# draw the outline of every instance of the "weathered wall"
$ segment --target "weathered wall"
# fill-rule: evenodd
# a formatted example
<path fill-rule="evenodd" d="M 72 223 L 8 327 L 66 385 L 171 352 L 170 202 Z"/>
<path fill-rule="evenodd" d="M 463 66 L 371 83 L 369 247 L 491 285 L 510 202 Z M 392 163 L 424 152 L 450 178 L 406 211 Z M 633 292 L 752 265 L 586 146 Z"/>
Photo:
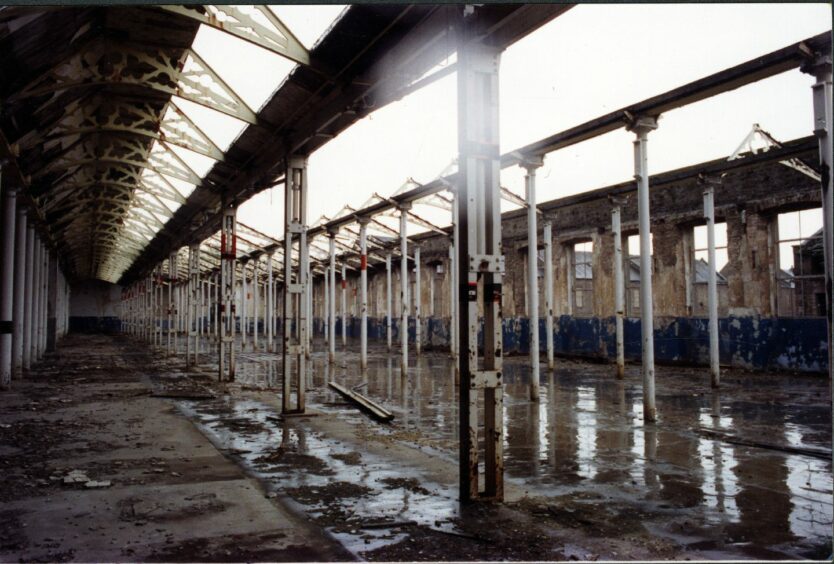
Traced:
<path fill-rule="evenodd" d="M 820 206 L 819 186 L 806 176 L 777 162 L 726 175 L 715 195 L 716 222 L 727 222 L 729 264 L 723 272 L 728 283 L 720 289 L 721 362 L 749 368 L 779 368 L 822 372 L 826 367 L 826 336 L 824 320 L 813 318 L 774 318 L 775 288 L 773 281 L 776 252 L 771 233 L 778 212 Z M 614 295 L 610 194 L 627 199 L 622 210 L 623 239 L 637 232 L 636 196 L 633 181 L 540 204 L 545 217 L 539 220 L 539 244 L 542 249 L 541 226 L 548 218 L 553 226 L 553 274 L 556 353 L 611 358 L 614 354 L 613 331 Z M 705 165 L 700 165 L 651 177 L 651 195 L 656 355 L 659 362 L 706 364 L 708 338 L 706 320 L 693 314 L 700 290 L 687 281 L 687 259 L 692 247 L 692 227 L 703 223 L 703 188 L 694 177 L 678 180 Z M 518 210 L 503 215 L 502 230 L 506 270 L 503 291 L 505 352 L 524 352 L 528 349 L 526 296 L 527 212 Z M 450 314 L 449 238 L 432 233 L 414 237 L 420 242 L 423 263 L 441 264 L 444 273 L 436 276 L 436 266 L 421 268 L 423 316 L 429 318 L 429 276 L 435 275 L 434 293 L 440 293 L 432 320 L 424 319 L 425 344 L 448 347 L 448 318 Z M 578 316 L 570 301 L 570 260 L 574 242 L 593 241 L 593 316 Z M 384 262 L 369 269 L 370 338 L 384 338 L 385 293 L 386 277 Z M 398 250 L 392 250 L 392 296 L 396 337 L 400 310 Z M 626 322 L 626 355 L 639 360 L 639 317 Z M 321 278 L 316 279 L 314 317 L 321 319 L 324 311 Z M 358 288 L 358 273 L 348 271 L 349 296 Z M 359 314 L 352 296 L 348 316 Z M 544 289 L 540 288 L 540 314 L 544 313 Z M 358 319 L 350 322 L 358 336 Z M 544 348 L 544 319 L 540 342 Z"/>
<path fill-rule="evenodd" d="M 70 331 L 79 332 L 93 332 L 116 333 L 120 331 L 120 316 L 121 286 L 98 280 L 91 280 L 72 285 L 70 303 Z"/>

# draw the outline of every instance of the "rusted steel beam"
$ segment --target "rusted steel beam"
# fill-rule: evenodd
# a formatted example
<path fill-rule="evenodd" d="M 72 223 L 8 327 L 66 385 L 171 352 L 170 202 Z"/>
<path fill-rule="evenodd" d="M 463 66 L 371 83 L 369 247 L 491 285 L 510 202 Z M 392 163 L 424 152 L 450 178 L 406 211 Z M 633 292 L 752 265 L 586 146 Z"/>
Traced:
<path fill-rule="evenodd" d="M 344 387 L 335 382 L 330 382 L 329 386 L 341 395 L 354 403 L 362 410 L 366 412 L 374 418 L 383 422 L 389 422 L 394 419 L 394 414 L 372 400 L 354 391 Z"/>

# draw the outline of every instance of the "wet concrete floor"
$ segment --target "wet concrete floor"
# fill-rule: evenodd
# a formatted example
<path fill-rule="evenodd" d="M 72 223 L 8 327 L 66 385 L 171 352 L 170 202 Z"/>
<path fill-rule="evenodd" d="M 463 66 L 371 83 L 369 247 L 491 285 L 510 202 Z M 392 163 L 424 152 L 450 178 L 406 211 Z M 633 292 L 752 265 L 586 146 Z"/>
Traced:
<path fill-rule="evenodd" d="M 280 418 L 281 357 L 261 350 L 239 353 L 236 382 L 221 386 L 216 381 L 216 354 L 204 354 L 195 370 L 184 370 L 184 341 L 179 339 L 177 356 L 167 357 L 164 347 L 153 347 L 142 368 L 152 387 L 180 416 L 191 420 L 206 439 L 261 486 L 267 499 L 318 528 L 324 544 L 336 538 L 353 557 L 368 560 L 512 560 L 781 559 L 826 558 L 831 552 L 832 507 L 830 390 L 826 379 L 817 376 L 724 371 L 721 390 L 712 392 L 705 369 L 657 367 L 658 423 L 643 424 L 640 366 L 628 366 L 626 380 L 616 381 L 612 366 L 558 359 L 555 372 L 542 371 L 540 402 L 528 401 L 529 371 L 526 357 L 505 358 L 505 503 L 462 506 L 457 502 L 457 393 L 448 352 L 411 353 L 407 377 L 401 377 L 399 353 L 371 343 L 368 371 L 359 371 L 358 342 L 350 341 L 334 365 L 328 365 L 322 342 L 315 342 L 306 382 L 309 416 Z M 388 425 L 372 421 L 327 387 L 329 380 L 357 389 L 396 414 Z M 172 560 L 203 559 L 186 551 Z"/>
<path fill-rule="evenodd" d="M 624 381 L 614 379 L 612 366 L 558 359 L 555 372 L 542 371 L 540 402 L 528 401 L 530 370 L 526 357 L 505 358 L 505 455 L 508 519 L 516 527 L 526 519 L 544 530 L 537 542 L 551 543 L 533 553 L 516 553 L 498 545 L 462 554 L 500 559 L 517 557 L 597 559 L 688 558 L 724 559 L 743 558 L 782 559 L 827 557 L 831 553 L 832 505 L 830 390 L 826 378 L 810 375 L 766 374 L 726 369 L 720 390 L 711 391 L 706 369 L 659 367 L 657 373 L 658 423 L 643 424 L 640 366 L 629 366 Z M 236 455 L 241 463 L 309 514 L 362 559 L 428 557 L 407 544 L 418 539 L 404 527 L 363 528 L 385 522 L 413 522 L 427 531 L 460 539 L 484 537 L 467 526 L 466 519 L 489 528 L 494 515 L 471 517 L 457 504 L 457 398 L 453 366 L 446 352 L 410 353 L 408 377 L 401 377 L 399 353 L 371 343 L 368 371 L 359 371 L 358 342 L 349 341 L 334 366 L 327 363 L 323 343 L 316 341 L 307 377 L 308 405 L 319 416 L 278 421 L 281 371 L 280 357 L 261 350 L 238 355 L 237 383 L 214 401 L 180 401 L 182 412 L 195 420 L 211 440 Z M 357 389 L 395 413 L 393 425 L 372 422 L 326 386 L 329 380 Z M 214 376 L 213 354 L 205 356 L 200 371 Z"/>

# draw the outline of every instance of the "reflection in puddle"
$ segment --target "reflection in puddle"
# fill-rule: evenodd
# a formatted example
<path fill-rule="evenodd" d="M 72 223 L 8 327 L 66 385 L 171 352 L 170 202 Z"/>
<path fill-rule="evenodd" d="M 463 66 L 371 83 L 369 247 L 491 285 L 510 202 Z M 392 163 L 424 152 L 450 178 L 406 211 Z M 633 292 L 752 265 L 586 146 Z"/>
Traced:
<path fill-rule="evenodd" d="M 651 526 L 658 530 L 669 529 L 678 518 L 687 520 L 688 528 L 704 527 L 725 542 L 740 546 L 765 543 L 795 558 L 830 545 L 832 477 L 830 460 L 722 441 L 723 436 L 797 447 L 831 447 L 827 381 L 810 377 L 730 376 L 719 392 L 711 392 L 704 373 L 690 369 L 665 369 L 658 381 L 658 407 L 662 421 L 644 426 L 640 381 L 636 372 L 623 381 L 614 379 L 610 366 L 563 361 L 542 383 L 540 402 L 528 401 L 529 370 L 524 357 L 505 359 L 504 443 L 506 480 L 537 496 L 604 497 L 606 506 L 625 512 L 637 506 L 656 512 Z M 348 447 L 311 433 L 285 431 L 272 420 L 276 407 L 229 398 L 220 417 L 201 411 L 211 404 L 189 407 L 211 435 L 227 448 L 237 450 L 258 473 L 287 487 L 319 486 L 338 479 L 375 487 L 373 497 L 357 499 L 353 509 L 359 514 L 390 513 L 420 522 L 428 515 L 454 516 L 456 510 L 455 495 L 442 485 L 431 485 L 432 495 L 381 492 L 373 481 L 402 473 L 404 462 L 363 456 L 361 467 L 350 467 L 337 459 Z M 446 354 L 426 352 L 414 359 L 407 375 L 401 375 L 398 352 L 389 353 L 371 343 L 368 371 L 359 371 L 357 353 L 342 353 L 334 366 L 318 351 L 308 363 L 308 402 L 312 409 L 337 415 L 346 425 L 358 425 L 365 418 L 327 388 L 331 378 L 372 398 L 394 412 L 396 429 L 420 434 L 420 447 L 453 464 L 457 454 L 458 414 L 454 367 Z M 239 356 L 238 383 L 275 392 L 277 403 L 282 368 L 278 354 L 246 353 Z M 337 474 L 326 476 L 284 468 L 261 469 L 253 460 L 284 440 L 294 452 L 314 455 Z M 224 417 L 253 421 L 263 427 L 259 430 L 217 424 Z M 706 436 L 699 428 L 719 434 Z M 359 348 L 351 341 L 349 351 Z"/>

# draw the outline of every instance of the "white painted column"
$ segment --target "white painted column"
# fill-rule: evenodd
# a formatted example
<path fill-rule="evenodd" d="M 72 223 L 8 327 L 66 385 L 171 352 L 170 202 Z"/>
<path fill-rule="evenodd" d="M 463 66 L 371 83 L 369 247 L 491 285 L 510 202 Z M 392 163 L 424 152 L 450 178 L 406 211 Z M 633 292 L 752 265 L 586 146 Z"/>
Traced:
<path fill-rule="evenodd" d="M 389 252 L 386 256 L 386 327 L 387 349 L 390 353 L 392 349 L 392 288 L 391 255 Z"/>
<path fill-rule="evenodd" d="M 653 334 L 652 263 L 651 250 L 649 177 L 647 159 L 647 134 L 657 128 L 657 121 L 653 118 L 640 117 L 636 119 L 628 129 L 637 134 L 634 143 L 635 172 L 638 188 L 638 209 L 640 248 L 640 298 L 642 341 L 642 362 L 644 422 L 656 422 L 654 350 Z"/>
<path fill-rule="evenodd" d="M 271 353 L 274 349 L 274 332 L 273 334 L 275 312 L 273 270 L 273 252 L 268 252 L 266 264 L 268 273 L 267 284 L 267 311 L 265 320 L 267 335 L 267 351 Z"/>
<path fill-rule="evenodd" d="M 330 294 L 329 331 L 330 335 L 329 346 L 329 362 L 335 362 L 336 339 L 336 273 L 335 232 L 330 232 L 329 245 L 330 267 L 329 273 L 330 277 Z"/>
<path fill-rule="evenodd" d="M 621 224 L 621 205 L 616 205 L 611 209 L 612 219 L 612 227 L 614 254 L 614 286 L 615 308 L 615 330 L 616 352 L 616 374 L 619 379 L 624 378 L 625 365 L 624 356 L 624 330 L 623 326 L 625 309 L 625 286 L 623 268 L 622 237 Z"/>
<path fill-rule="evenodd" d="M 249 321 L 248 310 L 248 299 L 247 268 L 247 263 L 245 260 L 241 265 L 241 284 L 241 303 L 242 311 L 241 318 L 242 350 L 246 350 L 248 342 L 249 327 L 248 326 Z"/>
<path fill-rule="evenodd" d="M 535 190 L 535 171 L 541 163 L 523 164 L 526 171 L 525 182 L 527 207 L 528 239 L 528 285 L 527 289 L 528 299 L 528 317 L 530 325 L 530 354 L 531 368 L 530 399 L 535 401 L 539 400 L 540 376 L 539 323 L 538 300 L 537 255 L 537 212 Z"/>
<path fill-rule="evenodd" d="M 401 348 L 401 373 L 406 375 L 408 364 L 408 322 L 409 298 L 408 294 L 407 243 L 407 211 L 411 205 L 404 207 L 400 207 L 400 244 L 401 266 L 401 317 L 400 326 Z"/>
<path fill-rule="evenodd" d="M 554 298 L 553 291 L 553 272 L 552 249 L 552 225 L 550 221 L 545 221 L 543 225 L 543 234 L 545 261 L 544 270 L 546 333 L 547 366 L 549 370 L 553 370 L 555 366 L 554 357 L 554 330 L 553 307 Z"/>
<path fill-rule="evenodd" d="M 324 276 L 323 285 L 324 297 L 323 302 L 324 302 L 323 325 L 325 343 L 329 352 L 330 333 L 329 329 L 330 325 L 330 269 L 327 265 L 324 270 Z"/>
<path fill-rule="evenodd" d="M 341 338 L 343 349 L 346 345 L 347 321 L 347 292 L 346 267 L 343 261 L 341 268 Z"/>
<path fill-rule="evenodd" d="M 258 267 L 259 256 L 253 260 L 252 296 L 253 294 L 253 329 L 252 333 L 253 337 L 253 343 L 252 347 L 253 351 L 259 350 L 258 333 L 260 299 L 259 298 Z"/>
<path fill-rule="evenodd" d="M 19 203 L 17 212 L 16 237 L 15 241 L 16 251 L 15 257 L 13 318 L 14 326 L 12 342 L 13 349 L 12 360 L 12 376 L 20 377 L 23 367 L 23 360 L 25 321 L 24 319 L 27 260 L 27 215 L 25 210 Z"/>
<path fill-rule="evenodd" d="M 40 313 L 41 301 L 41 288 L 40 281 L 42 266 L 42 247 L 39 236 L 36 231 L 35 236 L 33 262 L 34 266 L 33 273 L 32 286 L 33 290 L 32 295 L 32 332 L 30 342 L 30 348 L 31 362 L 36 362 L 39 358 L 39 353 L 38 349 L 40 330 L 41 317 Z"/>
<path fill-rule="evenodd" d="M 16 215 L 16 189 L 5 187 L 3 191 L 3 212 L 2 235 L 2 255 L 0 259 L 0 389 L 9 389 L 11 384 L 12 368 L 12 362 L 14 295 L 14 281 L 15 277 L 14 262 L 15 225 Z"/>
<path fill-rule="evenodd" d="M 421 326 L 422 322 L 421 307 L 421 279 L 420 256 L 420 246 L 415 246 L 414 254 L 415 266 L 414 270 L 415 280 L 414 305 L 415 329 L 415 352 L 418 357 L 421 353 Z"/>
<path fill-rule="evenodd" d="M 832 122 L 834 122 L 834 111 L 832 107 L 832 58 L 830 53 L 817 54 L 810 63 L 802 67 L 802 71 L 813 75 L 816 81 L 812 87 L 812 95 L 814 119 L 814 133 L 818 140 L 821 177 L 821 195 L 823 218 L 823 246 L 827 303 L 828 346 L 829 356 L 829 380 L 834 383 L 834 273 L 834 221 L 834 179 L 832 175 L 832 150 Z M 831 392 L 834 394 L 834 385 Z"/>
<path fill-rule="evenodd" d="M 307 252 L 306 280 L 309 286 L 306 294 L 305 292 L 307 313 L 305 321 L 307 328 L 304 334 L 305 344 L 305 357 L 310 360 L 312 354 L 313 332 L 313 280 L 311 268 L 311 262 L 309 258 L 309 245 L 308 243 Z"/>
<path fill-rule="evenodd" d="M 714 389 L 720 386 L 719 346 L 718 321 L 718 308 L 716 262 L 715 239 L 714 190 L 714 186 L 710 185 L 703 191 L 704 205 L 704 214 L 707 230 L 708 264 L 709 268 L 708 277 L 708 308 L 709 320 L 708 324 L 709 332 L 709 350 L 711 385 Z"/>
<path fill-rule="evenodd" d="M 367 323 L 368 304 L 367 279 L 367 228 L 368 220 L 364 218 L 359 219 L 360 229 L 360 369 L 365 370 L 368 364 L 367 357 L 367 342 L 368 338 Z"/>

